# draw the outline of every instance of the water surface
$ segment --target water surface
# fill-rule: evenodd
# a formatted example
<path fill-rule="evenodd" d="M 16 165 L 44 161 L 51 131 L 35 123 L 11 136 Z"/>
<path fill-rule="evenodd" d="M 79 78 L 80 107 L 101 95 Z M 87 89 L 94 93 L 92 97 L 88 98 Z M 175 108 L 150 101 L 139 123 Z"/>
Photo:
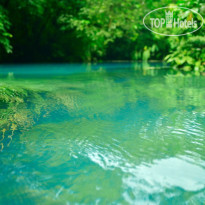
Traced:
<path fill-rule="evenodd" d="M 21 204 L 131 204 L 150 205 L 161 204 L 200 205 L 205 201 L 205 104 L 205 77 L 187 76 L 174 75 L 166 70 L 152 69 L 157 66 L 162 68 L 163 64 L 155 64 L 147 65 L 143 70 L 140 64 L 119 63 L 115 64 L 77 65 L 13 65 L 0 67 L 0 106 L 1 130 L 3 148 L 0 154 L 0 204 L 10 205 Z M 8 97 L 4 100 L 2 92 Z M 5 132 L 3 139 L 3 128 Z"/>

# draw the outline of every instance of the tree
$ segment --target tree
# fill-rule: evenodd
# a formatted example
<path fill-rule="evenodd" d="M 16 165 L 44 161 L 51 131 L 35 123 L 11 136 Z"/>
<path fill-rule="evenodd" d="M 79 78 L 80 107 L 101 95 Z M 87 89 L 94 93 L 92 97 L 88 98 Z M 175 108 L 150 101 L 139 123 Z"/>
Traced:
<path fill-rule="evenodd" d="M 8 19 L 7 13 L 5 9 L 1 6 L 0 7 L 0 44 L 2 49 L 2 47 L 7 51 L 5 52 L 10 53 L 12 50 L 12 48 L 10 44 L 10 39 L 12 36 L 9 32 L 10 25 L 11 25 Z"/>

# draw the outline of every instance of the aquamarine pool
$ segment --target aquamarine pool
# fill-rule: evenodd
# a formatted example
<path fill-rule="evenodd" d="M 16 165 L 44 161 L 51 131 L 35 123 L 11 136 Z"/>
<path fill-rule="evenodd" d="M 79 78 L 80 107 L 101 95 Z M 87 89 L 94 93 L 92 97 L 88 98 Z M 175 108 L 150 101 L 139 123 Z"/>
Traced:
<path fill-rule="evenodd" d="M 178 75 L 164 69 L 152 69 L 164 67 L 163 64 L 154 63 L 143 68 L 142 64 L 126 63 L 115 63 L 111 64 L 81 65 L 13 65 L 0 67 L 0 113 L 1 127 L 0 178 L 0 205 L 37 205 L 42 204 L 77 205 L 108 204 L 165 205 L 203 205 L 205 200 L 205 76 L 184 76 Z M 5 93 L 8 87 L 9 92 Z M 5 99 L 4 95 L 9 95 Z"/>

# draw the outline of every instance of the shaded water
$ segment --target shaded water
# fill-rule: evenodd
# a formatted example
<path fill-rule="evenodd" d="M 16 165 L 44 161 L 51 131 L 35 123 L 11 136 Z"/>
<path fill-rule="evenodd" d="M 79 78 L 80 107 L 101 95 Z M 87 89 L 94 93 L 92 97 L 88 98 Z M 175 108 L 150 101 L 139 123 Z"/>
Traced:
<path fill-rule="evenodd" d="M 203 204 L 205 200 L 205 104 L 205 77 L 183 76 L 172 75 L 162 70 L 142 69 L 140 64 L 104 64 L 91 66 L 81 65 L 71 65 L 1 66 L 0 71 L 1 97 L 3 89 L 10 88 L 10 97 L 14 100 L 8 104 L 5 99 L 1 100 L 0 115 L 2 121 L 1 130 L 6 126 L 5 137 L 1 142 L 4 147 L 0 153 L 0 204 L 117 204 L 138 204 L 142 205 L 169 204 Z M 19 127 L 14 132 L 11 141 L 11 123 Z M 148 67 L 161 67 L 160 63 L 146 66 Z"/>

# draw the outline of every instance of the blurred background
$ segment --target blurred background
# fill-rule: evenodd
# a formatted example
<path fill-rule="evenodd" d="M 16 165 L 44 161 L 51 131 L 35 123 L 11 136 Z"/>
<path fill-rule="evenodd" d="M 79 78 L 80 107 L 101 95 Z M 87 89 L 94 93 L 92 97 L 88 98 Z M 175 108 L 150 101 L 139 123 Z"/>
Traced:
<path fill-rule="evenodd" d="M 196 32 L 187 36 L 171 37 L 163 36 L 155 34 L 146 29 L 143 24 L 143 19 L 146 14 L 154 9 L 166 6 L 183 6 L 194 10 L 205 17 L 205 5 L 202 0 L 173 0 L 175 1 L 165 0 L 160 1 L 154 0 L 147 0 L 145 1 L 137 0 L 36 0 L 0 0 L 0 63 L 44 63 L 53 62 L 57 63 L 70 62 L 93 62 L 116 61 L 167 61 L 175 69 L 184 72 L 193 72 L 197 75 L 204 74 L 205 66 L 205 46 L 204 27 Z"/>

